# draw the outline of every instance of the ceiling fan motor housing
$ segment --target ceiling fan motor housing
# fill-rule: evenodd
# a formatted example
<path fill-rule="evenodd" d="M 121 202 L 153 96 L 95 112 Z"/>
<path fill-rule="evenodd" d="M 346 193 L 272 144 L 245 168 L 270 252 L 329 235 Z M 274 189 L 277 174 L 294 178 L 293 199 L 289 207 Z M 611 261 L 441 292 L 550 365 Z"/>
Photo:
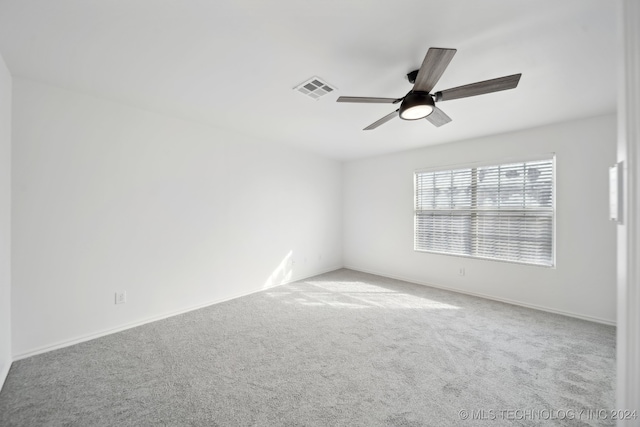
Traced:
<path fill-rule="evenodd" d="M 429 93 L 420 91 L 412 91 L 407 94 L 401 103 L 399 111 L 400 118 L 407 120 L 416 120 L 424 118 L 433 112 L 435 105 L 433 98 Z"/>
<path fill-rule="evenodd" d="M 407 74 L 407 78 L 410 84 L 414 84 L 416 80 L 419 70 L 415 70 Z"/>

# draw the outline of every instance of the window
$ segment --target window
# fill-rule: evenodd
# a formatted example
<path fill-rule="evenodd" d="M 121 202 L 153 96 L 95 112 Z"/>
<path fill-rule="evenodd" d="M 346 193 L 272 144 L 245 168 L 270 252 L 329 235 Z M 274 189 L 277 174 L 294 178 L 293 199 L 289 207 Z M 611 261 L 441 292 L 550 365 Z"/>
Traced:
<path fill-rule="evenodd" d="M 415 250 L 545 266 L 554 266 L 553 244 L 554 204 L 554 158 L 539 160 L 488 166 L 469 167 L 451 170 L 415 172 Z"/>

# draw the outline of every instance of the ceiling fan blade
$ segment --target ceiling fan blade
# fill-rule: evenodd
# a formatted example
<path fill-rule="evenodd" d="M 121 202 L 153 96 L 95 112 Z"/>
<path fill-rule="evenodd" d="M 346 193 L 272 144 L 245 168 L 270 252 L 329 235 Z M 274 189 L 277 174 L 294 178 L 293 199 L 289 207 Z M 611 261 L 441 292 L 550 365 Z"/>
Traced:
<path fill-rule="evenodd" d="M 512 75 L 461 86 L 441 91 L 435 93 L 436 101 L 444 101 L 468 97 L 516 88 L 518 84 L 522 73 Z"/>
<path fill-rule="evenodd" d="M 419 91 L 430 92 L 435 86 L 446 69 L 456 52 L 456 49 L 430 48 L 426 54 L 414 83 L 413 91 Z"/>
<path fill-rule="evenodd" d="M 398 113 L 399 109 L 383 117 L 365 128 L 362 130 L 371 130 L 376 128 L 385 123 L 398 116 Z"/>
<path fill-rule="evenodd" d="M 439 127 L 452 121 L 452 119 L 443 112 L 443 111 L 436 107 L 435 106 L 433 112 L 427 116 L 426 115 L 426 119 L 432 124 L 437 127 Z"/>
<path fill-rule="evenodd" d="M 358 97 L 344 96 L 340 96 L 337 100 L 337 102 L 361 103 L 394 103 L 400 100 L 399 99 L 393 98 L 368 97 Z"/>

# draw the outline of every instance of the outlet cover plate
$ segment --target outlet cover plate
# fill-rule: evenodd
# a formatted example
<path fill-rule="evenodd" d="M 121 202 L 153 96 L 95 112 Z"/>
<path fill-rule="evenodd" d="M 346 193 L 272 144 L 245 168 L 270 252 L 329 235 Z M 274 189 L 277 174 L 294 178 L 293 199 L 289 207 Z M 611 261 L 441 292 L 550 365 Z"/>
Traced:
<path fill-rule="evenodd" d="M 127 302 L 127 295 L 126 291 L 122 292 L 116 292 L 115 295 L 115 304 L 123 304 Z"/>

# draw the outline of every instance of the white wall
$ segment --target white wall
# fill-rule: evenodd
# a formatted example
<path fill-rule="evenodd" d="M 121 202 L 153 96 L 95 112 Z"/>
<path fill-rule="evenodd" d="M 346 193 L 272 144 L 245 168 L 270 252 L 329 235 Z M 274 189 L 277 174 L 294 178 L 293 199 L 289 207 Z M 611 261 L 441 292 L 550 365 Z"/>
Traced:
<path fill-rule="evenodd" d="M 291 278 L 300 278 L 341 267 L 341 163 L 188 122 L 17 78 L 14 82 L 13 209 L 13 354 L 19 357 L 184 309 L 249 293 Z M 128 291 L 128 303 L 115 306 L 114 291 Z"/>
<path fill-rule="evenodd" d="M 11 364 L 11 313 L 10 309 L 11 291 L 11 253 L 10 249 L 11 235 L 10 217 L 11 213 L 11 111 L 12 89 L 12 79 L 2 57 L 0 55 L 0 387 L 1 389 Z"/>
<path fill-rule="evenodd" d="M 615 225 L 608 220 L 608 167 L 616 161 L 616 116 L 610 115 L 455 143 L 440 145 L 392 155 L 349 162 L 343 168 L 344 190 L 344 263 L 346 267 L 443 287 L 610 323 L 614 323 L 616 318 Z M 413 251 L 413 171 L 420 168 L 519 158 L 552 152 L 556 154 L 557 176 L 556 269 L 417 252 Z M 458 276 L 458 267 L 465 267 L 466 276 Z"/>

